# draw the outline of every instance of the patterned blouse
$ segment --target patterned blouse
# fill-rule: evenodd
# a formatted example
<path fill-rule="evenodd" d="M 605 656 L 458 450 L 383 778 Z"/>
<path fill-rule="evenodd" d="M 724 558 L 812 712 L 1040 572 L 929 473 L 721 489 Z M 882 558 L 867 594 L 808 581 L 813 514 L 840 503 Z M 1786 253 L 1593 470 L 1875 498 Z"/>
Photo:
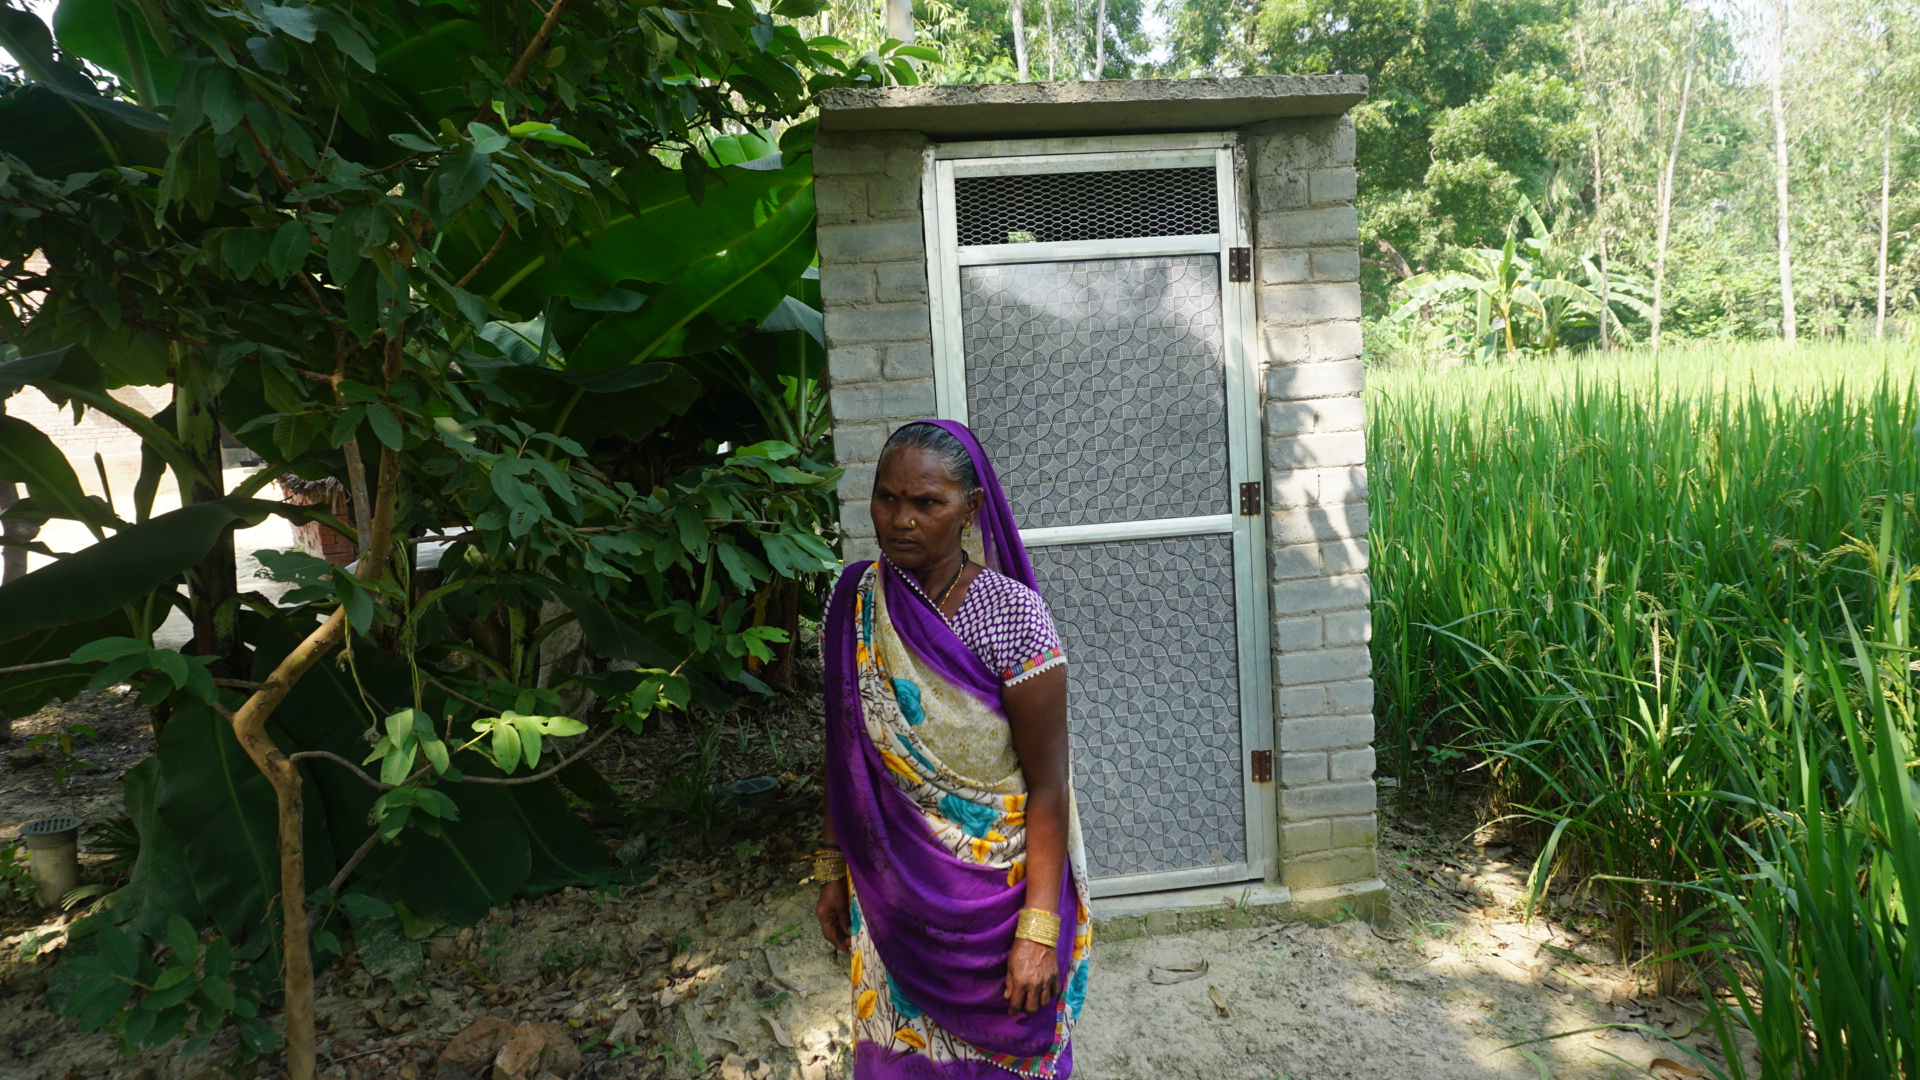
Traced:
<path fill-rule="evenodd" d="M 1010 686 L 1066 662 L 1059 635 L 1044 600 L 1033 590 L 984 566 L 967 587 L 961 605 L 949 622 L 960 639 L 993 670 L 999 673 L 1003 686 Z M 927 595 L 911 574 L 901 574 L 923 597 Z"/>

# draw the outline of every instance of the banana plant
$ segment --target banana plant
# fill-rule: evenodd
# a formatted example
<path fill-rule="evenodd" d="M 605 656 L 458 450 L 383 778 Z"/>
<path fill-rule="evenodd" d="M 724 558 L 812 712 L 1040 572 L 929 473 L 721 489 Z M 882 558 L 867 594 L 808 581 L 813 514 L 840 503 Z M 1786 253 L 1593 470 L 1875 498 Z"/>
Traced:
<path fill-rule="evenodd" d="M 1524 238 L 1517 237 L 1519 218 L 1509 227 L 1503 247 L 1464 249 L 1456 253 L 1461 268 L 1417 274 L 1395 285 L 1397 304 L 1388 317 L 1398 324 L 1416 317 L 1428 318 L 1454 300 L 1456 321 L 1471 328 L 1460 335 L 1472 341 L 1478 358 L 1516 358 L 1523 349 L 1552 352 L 1564 347 L 1566 331 L 1576 324 L 1596 317 L 1603 305 L 1597 291 L 1600 273 L 1588 257 L 1575 257 L 1545 223 L 1531 203 L 1523 200 L 1523 214 L 1533 234 Z M 1615 305 L 1648 318 L 1652 309 L 1636 294 L 1645 291 L 1630 280 L 1615 275 L 1609 277 L 1608 307 Z M 1570 278 L 1576 272 L 1586 279 L 1584 284 Z"/>

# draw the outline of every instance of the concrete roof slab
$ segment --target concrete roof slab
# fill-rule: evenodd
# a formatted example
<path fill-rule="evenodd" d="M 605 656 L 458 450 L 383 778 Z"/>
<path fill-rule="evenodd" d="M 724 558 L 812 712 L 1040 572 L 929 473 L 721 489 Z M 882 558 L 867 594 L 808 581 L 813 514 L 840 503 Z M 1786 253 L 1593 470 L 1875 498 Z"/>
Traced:
<path fill-rule="evenodd" d="M 944 139 L 963 138 L 1229 130 L 1284 117 L 1339 115 L 1365 98 L 1369 81 L 1362 74 L 1223 78 L 1122 80 L 921 86 L 829 90 L 820 95 L 820 124 L 823 131 L 909 130 Z"/>

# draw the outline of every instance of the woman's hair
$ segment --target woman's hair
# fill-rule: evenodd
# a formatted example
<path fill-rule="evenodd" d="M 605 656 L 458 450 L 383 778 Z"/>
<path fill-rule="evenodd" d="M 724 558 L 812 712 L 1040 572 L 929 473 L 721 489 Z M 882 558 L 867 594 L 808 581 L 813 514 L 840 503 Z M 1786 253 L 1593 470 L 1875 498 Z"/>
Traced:
<path fill-rule="evenodd" d="M 927 452 L 939 461 L 948 479 L 960 487 L 963 498 L 968 498 L 981 487 L 975 465 L 969 452 L 956 436 L 944 428 L 925 422 L 915 422 L 896 429 L 884 445 L 880 457 L 883 462 L 889 453 L 901 448 L 914 448 Z"/>

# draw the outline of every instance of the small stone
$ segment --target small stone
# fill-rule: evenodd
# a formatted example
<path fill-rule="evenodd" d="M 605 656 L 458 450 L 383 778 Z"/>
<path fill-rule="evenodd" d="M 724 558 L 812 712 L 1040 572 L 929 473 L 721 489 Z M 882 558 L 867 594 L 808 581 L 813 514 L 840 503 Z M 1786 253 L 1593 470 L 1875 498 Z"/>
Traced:
<path fill-rule="evenodd" d="M 544 1074 L 550 1073 L 565 1080 L 581 1067 L 582 1058 L 571 1037 L 563 1027 L 553 1022 L 519 1024 L 494 1060 L 493 1080 L 538 1080 Z"/>
<path fill-rule="evenodd" d="M 481 1076 L 511 1037 L 514 1026 L 507 1021 L 496 1017 L 480 1017 L 453 1038 L 439 1056 L 438 1061 L 443 1066 L 450 1066 L 469 1076 Z"/>

